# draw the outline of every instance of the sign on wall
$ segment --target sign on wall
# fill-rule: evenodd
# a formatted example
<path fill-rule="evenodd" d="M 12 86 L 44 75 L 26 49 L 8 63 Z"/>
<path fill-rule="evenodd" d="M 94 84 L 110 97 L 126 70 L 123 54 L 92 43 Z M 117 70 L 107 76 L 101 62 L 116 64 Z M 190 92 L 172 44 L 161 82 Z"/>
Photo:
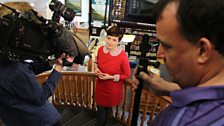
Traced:
<path fill-rule="evenodd" d="M 65 0 L 65 5 L 70 8 L 74 10 L 75 11 L 77 16 L 81 16 L 81 8 L 82 10 L 81 5 L 81 0 Z"/>
<path fill-rule="evenodd" d="M 107 13 L 106 16 L 107 16 L 106 18 L 106 22 L 104 22 L 105 14 L 106 4 L 106 0 L 92 0 L 92 6 L 91 4 L 92 8 L 92 13 L 91 11 L 92 15 L 92 21 L 95 22 L 100 22 L 102 24 L 107 22 L 109 14 L 109 0 L 108 1 Z"/>

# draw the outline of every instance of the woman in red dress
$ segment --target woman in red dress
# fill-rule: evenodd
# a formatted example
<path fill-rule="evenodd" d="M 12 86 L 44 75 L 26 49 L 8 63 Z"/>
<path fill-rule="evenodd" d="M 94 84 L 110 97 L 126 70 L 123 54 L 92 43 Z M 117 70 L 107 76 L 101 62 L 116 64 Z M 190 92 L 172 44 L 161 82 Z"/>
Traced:
<path fill-rule="evenodd" d="M 123 84 L 125 79 L 129 78 L 131 73 L 130 71 L 130 67 L 128 57 L 124 50 L 123 50 L 118 46 L 121 39 L 123 35 L 119 28 L 115 26 L 113 26 L 107 30 L 107 37 L 106 44 L 105 46 L 101 46 L 98 50 L 98 54 L 96 59 L 97 61 L 95 72 L 99 75 L 98 76 L 96 83 L 96 94 L 95 94 L 98 112 L 98 117 L 97 126 L 104 126 L 108 117 L 111 113 L 112 111 L 112 107 L 115 106 L 119 105 L 122 101 L 123 93 Z"/>

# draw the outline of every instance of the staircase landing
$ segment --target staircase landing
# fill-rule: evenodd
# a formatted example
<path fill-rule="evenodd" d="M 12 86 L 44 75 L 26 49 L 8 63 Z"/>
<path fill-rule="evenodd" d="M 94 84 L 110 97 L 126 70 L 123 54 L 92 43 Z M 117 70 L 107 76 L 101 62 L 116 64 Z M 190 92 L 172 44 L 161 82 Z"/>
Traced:
<path fill-rule="evenodd" d="M 92 110 L 88 110 L 83 108 L 72 106 L 66 106 L 62 105 L 64 106 L 55 106 L 61 114 L 61 118 L 60 120 L 62 125 L 65 126 L 96 126 L 96 118 L 97 112 Z M 104 126 L 126 126 L 117 120 L 113 118 L 109 118 L 107 121 L 107 124 Z"/>

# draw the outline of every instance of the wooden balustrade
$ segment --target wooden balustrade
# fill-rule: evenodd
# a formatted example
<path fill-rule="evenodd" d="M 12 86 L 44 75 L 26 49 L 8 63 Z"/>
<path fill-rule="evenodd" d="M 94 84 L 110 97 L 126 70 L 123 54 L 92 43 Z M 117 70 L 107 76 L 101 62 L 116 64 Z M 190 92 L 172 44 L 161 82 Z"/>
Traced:
<path fill-rule="evenodd" d="M 93 110 L 96 110 L 95 95 L 94 97 L 95 92 L 96 76 L 96 74 L 89 72 L 77 72 L 73 71 L 75 72 L 62 72 L 63 75 L 59 82 L 59 83 L 52 97 L 52 103 L 56 105 L 68 105 L 77 106 Z M 149 126 L 155 115 L 156 115 L 167 106 L 170 102 L 166 97 L 160 97 L 156 96 L 150 92 L 143 90 L 141 98 L 140 109 L 139 109 L 141 114 L 142 113 L 140 126 L 143 126 L 145 121 L 146 121 Z M 124 91 L 123 102 L 118 106 L 114 109 L 115 117 L 118 120 L 122 122 L 128 126 L 131 124 L 132 113 L 133 109 L 134 99 L 135 92 L 131 90 L 131 80 L 126 80 L 124 86 Z M 50 73 L 44 73 L 37 76 L 38 82 L 42 83 L 48 78 L 49 74 Z M 146 115 L 150 115 L 150 116 L 149 120 L 146 120 Z"/>
<path fill-rule="evenodd" d="M 57 86 L 53 96 L 52 97 L 52 103 L 56 105 L 70 105 L 82 107 L 90 109 L 95 109 L 96 111 L 96 106 L 94 97 L 95 91 L 96 76 L 94 73 L 86 72 L 63 72 L 63 75 L 59 82 L 59 83 Z M 43 83 L 47 78 L 49 74 L 50 73 L 45 73 L 37 76 L 37 80 L 38 79 L 40 83 Z"/>

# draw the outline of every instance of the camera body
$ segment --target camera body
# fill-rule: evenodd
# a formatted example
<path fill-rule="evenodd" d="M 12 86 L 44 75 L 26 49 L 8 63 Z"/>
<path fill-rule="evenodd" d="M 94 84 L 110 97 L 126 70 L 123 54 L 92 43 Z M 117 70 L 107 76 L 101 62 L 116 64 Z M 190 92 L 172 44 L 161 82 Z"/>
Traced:
<path fill-rule="evenodd" d="M 1 44 L 0 43 L 1 57 L 7 58 L 11 61 L 16 62 L 29 58 L 30 59 L 34 58 L 47 59 L 47 56 L 52 54 L 53 53 L 52 46 L 51 42 L 48 37 L 44 32 L 40 27 L 44 27 L 42 23 L 41 24 L 39 20 L 39 24 L 31 19 L 31 14 L 29 18 L 24 15 L 16 12 L 11 12 L 13 13 L 4 16 L 0 18 L 0 33 L 2 34 L 0 38 Z"/>
<path fill-rule="evenodd" d="M 5 59 L 12 62 L 20 62 L 26 59 L 46 61 L 49 61 L 49 56 L 52 56 L 56 58 L 62 54 L 62 53 L 66 53 L 67 55 L 72 56 L 76 59 L 80 59 L 73 62 L 76 63 L 82 64 L 84 57 L 89 53 L 88 49 L 82 41 L 78 41 L 76 36 L 71 32 L 64 28 L 62 24 L 58 23 L 53 20 L 48 20 L 39 15 L 36 11 L 32 10 L 23 12 L 18 12 L 14 9 L 7 6 L 5 6 L 13 12 L 11 13 L 0 17 L 0 34 L 1 32 L 0 41 L 0 57 L 1 61 Z M 0 4 L 4 6 L 6 5 Z M 72 17 L 73 16 L 67 16 Z M 59 5 L 62 6 L 64 5 Z"/>

